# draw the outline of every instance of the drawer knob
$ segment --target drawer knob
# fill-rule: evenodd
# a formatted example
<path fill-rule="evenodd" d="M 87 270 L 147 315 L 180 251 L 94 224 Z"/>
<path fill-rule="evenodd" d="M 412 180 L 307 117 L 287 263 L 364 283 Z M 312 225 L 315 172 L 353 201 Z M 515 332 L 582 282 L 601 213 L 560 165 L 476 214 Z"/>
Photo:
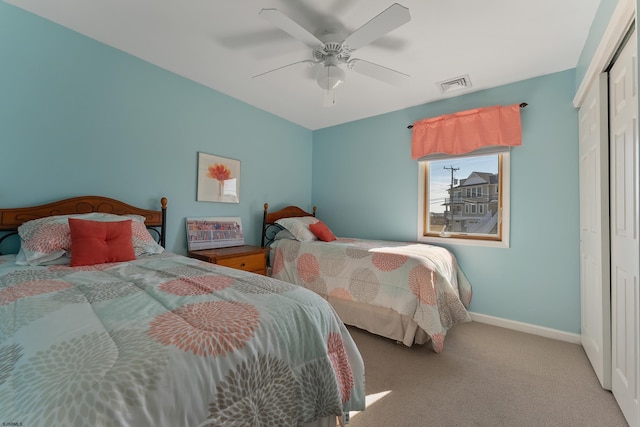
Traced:
<path fill-rule="evenodd" d="M 243 267 L 247 266 L 246 265 L 246 263 L 244 262 L 240 265 Z"/>

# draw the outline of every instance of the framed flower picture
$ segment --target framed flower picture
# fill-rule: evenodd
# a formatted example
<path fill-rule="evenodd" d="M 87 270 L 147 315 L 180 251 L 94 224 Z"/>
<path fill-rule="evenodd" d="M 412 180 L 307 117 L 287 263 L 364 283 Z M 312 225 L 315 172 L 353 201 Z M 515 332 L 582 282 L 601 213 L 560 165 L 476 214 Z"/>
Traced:
<path fill-rule="evenodd" d="M 198 155 L 198 170 L 197 201 L 202 201 L 232 203 L 239 203 L 240 175 L 240 161 L 236 160 L 199 152 Z"/>

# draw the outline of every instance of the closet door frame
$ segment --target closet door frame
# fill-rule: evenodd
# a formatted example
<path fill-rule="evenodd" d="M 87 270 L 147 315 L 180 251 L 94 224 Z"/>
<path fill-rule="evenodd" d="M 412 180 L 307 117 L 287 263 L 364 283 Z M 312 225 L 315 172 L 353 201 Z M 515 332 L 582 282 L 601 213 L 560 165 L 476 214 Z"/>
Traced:
<path fill-rule="evenodd" d="M 580 273 L 581 319 L 581 343 L 602 387 L 610 390 L 612 373 L 610 268 L 609 267 L 609 203 L 608 110 L 608 73 L 602 73 L 588 92 L 584 103 L 579 111 L 579 166 L 580 220 Z"/>

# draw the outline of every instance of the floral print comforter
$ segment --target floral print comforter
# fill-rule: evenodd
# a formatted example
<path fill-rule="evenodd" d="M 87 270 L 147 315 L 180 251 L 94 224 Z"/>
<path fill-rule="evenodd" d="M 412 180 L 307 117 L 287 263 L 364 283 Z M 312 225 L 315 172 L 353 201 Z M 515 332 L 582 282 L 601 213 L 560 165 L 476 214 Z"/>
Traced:
<path fill-rule="evenodd" d="M 471 320 L 468 311 L 472 293 L 470 284 L 458 266 L 454 255 L 445 248 L 424 244 L 358 239 L 339 238 L 331 242 L 314 241 L 302 242 L 291 239 L 280 239 L 273 242 L 271 255 L 272 277 L 306 287 L 325 297 L 330 296 L 388 308 L 411 318 L 430 336 L 434 351 L 442 352 L 446 331 L 455 324 Z"/>
<path fill-rule="evenodd" d="M 242 425 L 297 426 L 329 415 L 364 409 L 364 369 L 362 359 L 347 330 L 324 299 L 303 288 L 266 277 L 167 253 L 140 258 L 131 262 L 72 268 L 68 266 L 20 267 L 13 263 L 15 256 L 0 256 L 0 424 L 30 426 L 238 426 Z"/>

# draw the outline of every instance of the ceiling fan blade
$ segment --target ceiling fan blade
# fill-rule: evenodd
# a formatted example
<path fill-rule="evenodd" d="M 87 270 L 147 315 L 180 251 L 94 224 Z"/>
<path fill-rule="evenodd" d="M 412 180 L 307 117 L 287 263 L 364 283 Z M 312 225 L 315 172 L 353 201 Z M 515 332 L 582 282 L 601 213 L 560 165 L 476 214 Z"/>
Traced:
<path fill-rule="evenodd" d="M 253 76 L 252 78 L 257 78 L 276 71 L 281 70 L 288 67 L 294 66 L 300 64 L 305 64 L 308 66 L 306 67 L 311 67 L 316 64 L 318 63 L 318 61 L 308 60 L 301 60 L 303 61 L 299 61 L 285 65 L 279 67 L 259 74 Z"/>
<path fill-rule="evenodd" d="M 348 68 L 356 72 L 393 85 L 399 85 L 407 81 L 410 77 L 409 75 L 365 60 L 355 58 L 348 61 Z"/>
<path fill-rule="evenodd" d="M 409 9 L 395 2 L 394 4 L 366 23 L 354 32 L 342 42 L 351 51 L 358 49 L 370 43 L 411 20 Z"/>
<path fill-rule="evenodd" d="M 320 40 L 299 24 L 278 10 L 276 9 L 262 9 L 258 14 L 275 26 L 286 32 L 295 38 L 301 41 L 311 48 L 322 47 L 325 45 Z"/>

